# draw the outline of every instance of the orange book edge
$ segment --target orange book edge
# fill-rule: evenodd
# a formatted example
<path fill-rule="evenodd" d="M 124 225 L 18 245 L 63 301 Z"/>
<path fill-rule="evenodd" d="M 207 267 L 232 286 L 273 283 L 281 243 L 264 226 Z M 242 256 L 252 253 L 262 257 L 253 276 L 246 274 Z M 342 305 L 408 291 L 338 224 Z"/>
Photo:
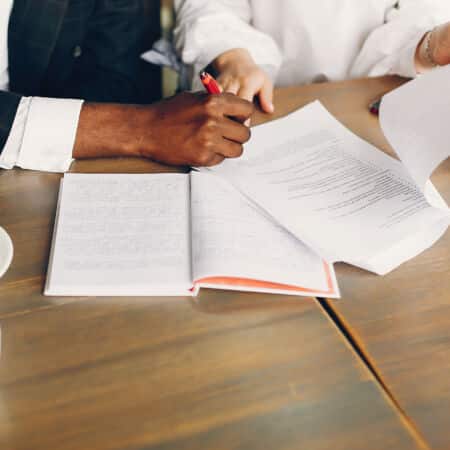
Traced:
<path fill-rule="evenodd" d="M 327 295 L 335 294 L 330 268 L 330 266 L 327 262 L 323 261 L 323 264 L 326 276 L 328 291 L 322 291 L 306 288 L 278 283 L 274 283 L 258 280 L 254 280 L 245 278 L 227 277 L 209 277 L 200 279 L 195 281 L 195 284 L 205 283 L 223 285 L 249 287 L 267 289 L 291 291 L 306 293 L 313 293 Z"/>

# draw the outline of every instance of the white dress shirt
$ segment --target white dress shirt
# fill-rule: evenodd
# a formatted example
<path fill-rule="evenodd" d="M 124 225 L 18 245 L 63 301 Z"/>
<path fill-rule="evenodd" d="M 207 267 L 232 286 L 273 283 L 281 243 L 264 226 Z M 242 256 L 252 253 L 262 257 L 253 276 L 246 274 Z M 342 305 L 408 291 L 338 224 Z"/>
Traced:
<path fill-rule="evenodd" d="M 68 170 L 72 161 L 72 153 L 81 107 L 83 102 L 79 100 L 54 99 L 35 97 L 22 97 L 9 136 L 0 156 L 0 168 L 10 169 L 16 166 L 26 169 L 57 172 L 64 172 Z M 0 0 L 0 90 L 8 90 L 9 81 L 8 68 L 8 26 L 13 0 Z"/>
<path fill-rule="evenodd" d="M 193 65 L 196 73 L 222 53 L 233 48 L 245 48 L 249 50 L 256 63 L 267 70 L 278 85 L 285 85 L 390 74 L 412 77 L 416 75 L 414 60 L 416 47 L 426 32 L 435 26 L 450 20 L 450 0 L 175 0 L 177 23 L 175 34 L 175 44 L 184 62 Z"/>

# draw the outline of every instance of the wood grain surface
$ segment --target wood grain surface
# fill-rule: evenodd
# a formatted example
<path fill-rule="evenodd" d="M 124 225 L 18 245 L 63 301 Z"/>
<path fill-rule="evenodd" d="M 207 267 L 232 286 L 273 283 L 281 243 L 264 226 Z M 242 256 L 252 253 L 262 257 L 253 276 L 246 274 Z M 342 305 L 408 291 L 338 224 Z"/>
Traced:
<path fill-rule="evenodd" d="M 0 169 L 0 224 L 10 235 L 14 244 L 14 257 L 11 267 L 0 281 L 0 317 L 41 308 L 45 308 L 72 300 L 68 298 L 51 298 L 41 296 L 45 281 L 59 186 L 62 175 L 18 170 L 5 171 Z M 72 164 L 71 172 L 98 173 L 141 173 L 181 171 L 183 169 L 171 168 L 145 160 L 126 158 L 85 161 L 77 161 Z"/>
<path fill-rule="evenodd" d="M 430 249 L 383 278 L 343 264 L 337 265 L 337 274 L 343 301 L 327 301 L 371 363 L 387 388 L 431 448 L 438 450 L 450 449 L 450 231 Z M 393 154 L 379 128 L 378 121 L 362 107 L 376 97 L 374 80 L 371 88 L 356 90 L 344 102 L 345 93 L 341 93 L 342 101 L 336 104 L 334 94 L 325 103 L 334 114 L 352 130 L 388 153 Z M 432 180 L 445 199 L 450 202 L 450 160 L 446 160 L 433 175 Z M 291 88 L 288 101 L 295 105 L 297 93 L 302 93 L 302 88 Z M 358 117 L 353 116 L 358 111 Z"/>
<path fill-rule="evenodd" d="M 370 360 L 387 387 L 393 394 L 401 407 L 413 421 L 433 449 L 439 450 L 450 449 L 450 231 L 431 248 L 386 276 L 380 277 L 343 265 L 336 269 L 344 302 L 328 302 Z M 433 176 L 433 182 L 446 200 L 450 201 L 450 160 L 446 161 Z"/>
<path fill-rule="evenodd" d="M 202 293 L 197 301 L 185 299 L 85 299 L 48 309 L 8 317 L 0 321 L 3 332 L 3 346 L 0 369 L 0 448 L 5 450 L 206 449 L 375 449 L 406 450 L 420 448 L 399 415 L 366 369 L 350 350 L 314 300 L 210 291 Z"/>
<path fill-rule="evenodd" d="M 426 447 L 314 299 L 213 291 L 203 291 L 197 300 L 182 298 L 46 298 L 42 296 L 60 175 L 13 170 L 0 172 L 0 222 L 12 236 L 15 246 L 13 266 L 0 281 L 0 325 L 2 329 L 2 352 L 0 362 L 0 448 L 6 450 L 38 450 L 251 449 L 385 449 L 406 450 Z M 379 95 L 401 81 L 392 79 L 349 82 L 280 90 L 277 94 L 277 114 L 283 114 L 316 98 L 321 98 L 329 109 L 359 133 L 365 126 L 359 117 L 366 107 L 366 97 Z M 162 172 L 168 169 L 146 161 L 122 159 L 74 163 L 72 170 L 79 172 Z M 255 123 L 269 119 L 261 115 L 255 117 Z"/>

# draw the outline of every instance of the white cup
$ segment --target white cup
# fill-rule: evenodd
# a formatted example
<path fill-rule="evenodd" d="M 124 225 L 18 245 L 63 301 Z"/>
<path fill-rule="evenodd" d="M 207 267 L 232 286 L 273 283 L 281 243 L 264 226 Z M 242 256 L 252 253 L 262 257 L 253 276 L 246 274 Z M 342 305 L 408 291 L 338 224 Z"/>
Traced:
<path fill-rule="evenodd" d="M 10 265 L 12 261 L 13 255 L 13 245 L 11 240 L 9 236 L 4 229 L 0 227 L 0 278 L 5 274 Z"/>

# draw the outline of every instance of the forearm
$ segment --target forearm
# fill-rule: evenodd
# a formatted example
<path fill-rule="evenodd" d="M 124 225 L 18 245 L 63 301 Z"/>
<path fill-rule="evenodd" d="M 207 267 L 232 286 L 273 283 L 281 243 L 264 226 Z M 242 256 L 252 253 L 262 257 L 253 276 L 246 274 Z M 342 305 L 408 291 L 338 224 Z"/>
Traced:
<path fill-rule="evenodd" d="M 250 131 L 241 122 L 247 120 L 253 112 L 253 105 L 232 95 L 214 95 L 185 93 L 151 105 L 130 105 L 85 103 L 81 112 L 72 155 L 75 159 L 128 156 L 148 158 L 171 165 L 190 165 L 195 166 L 216 164 L 226 157 L 238 157 L 242 152 L 242 144 L 248 140 Z M 238 122 L 231 120 L 230 116 L 238 118 Z"/>
<path fill-rule="evenodd" d="M 131 156 L 148 158 L 171 165 L 189 165 L 196 166 L 217 164 L 227 157 L 238 157 L 242 152 L 242 144 L 250 138 L 250 130 L 241 124 L 253 114 L 253 105 L 232 95 L 214 95 L 185 93 L 151 105 L 97 104 L 75 100 L 33 97 L 21 99 L 19 110 L 19 121 L 15 120 L 11 133 L 12 139 L 8 139 L 6 149 L 0 157 L 0 167 L 9 168 L 16 166 L 28 169 L 58 172 L 64 172 L 68 170 L 73 159 Z M 234 116 L 238 121 L 229 119 Z"/>
<path fill-rule="evenodd" d="M 131 105 L 107 104 L 85 103 L 81 112 L 73 152 L 73 158 L 80 159 L 125 156 L 140 156 L 139 145 L 140 137 L 135 131 L 141 129 L 143 107 Z"/>

